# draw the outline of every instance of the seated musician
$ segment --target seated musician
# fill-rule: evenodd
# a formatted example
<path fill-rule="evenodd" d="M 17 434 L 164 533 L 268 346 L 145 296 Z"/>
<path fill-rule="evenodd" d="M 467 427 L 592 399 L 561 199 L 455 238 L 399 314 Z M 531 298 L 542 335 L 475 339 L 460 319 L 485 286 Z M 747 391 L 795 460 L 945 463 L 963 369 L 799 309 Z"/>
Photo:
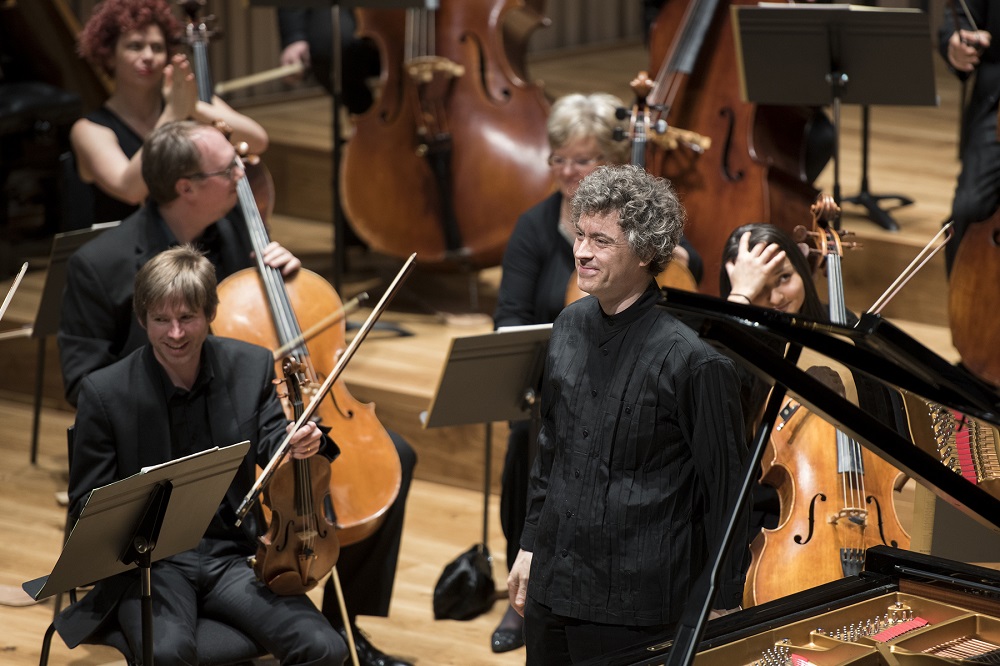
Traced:
<path fill-rule="evenodd" d="M 732 302 L 776 309 L 789 314 L 800 314 L 818 321 L 830 321 L 828 306 L 821 301 L 813 279 L 814 272 L 807 258 L 809 251 L 808 245 L 796 243 L 790 235 L 774 225 L 758 223 L 740 226 L 731 233 L 724 246 L 720 274 L 720 296 Z M 860 405 L 870 413 L 877 415 L 881 422 L 894 426 L 902 435 L 908 432 L 904 412 L 898 396 L 892 396 L 880 383 L 856 372 L 853 376 Z M 771 385 L 739 363 L 738 370 L 741 380 L 741 399 L 747 437 L 753 437 L 759 423 Z M 781 511 L 778 493 L 773 487 L 758 483 L 753 489 L 749 536 L 751 543 L 765 529 L 773 529 L 777 526 Z M 858 319 L 847 311 L 848 323 L 853 325 Z M 743 565 L 750 565 L 748 552 Z"/>
<path fill-rule="evenodd" d="M 149 342 L 121 360 L 88 375 L 81 383 L 75 429 L 69 491 L 72 514 L 79 514 L 91 490 L 138 473 L 143 468 L 211 448 L 250 439 L 251 446 L 228 492 L 198 546 L 152 564 L 154 662 L 161 665 L 198 663 L 194 628 L 199 616 L 213 617 L 244 632 L 285 664 L 342 665 L 348 653 L 344 641 L 305 595 L 279 596 L 257 580 L 245 559 L 255 553 L 259 522 L 252 514 L 236 528 L 234 497 L 243 497 L 254 484 L 254 465 L 266 465 L 290 429 L 273 384 L 274 366 L 270 351 L 242 342 L 208 335 L 218 302 L 213 264 L 189 244 L 168 250 L 150 259 L 135 276 L 134 312 Z M 105 618 L 114 616 L 135 654 L 143 654 L 139 571 L 135 569 L 100 581 L 82 600 L 63 611 L 55 623 L 69 646 L 73 648 L 97 630 Z M 332 459 L 338 450 L 310 421 L 292 435 L 290 455 L 302 460 L 321 452 Z"/>
<path fill-rule="evenodd" d="M 735 363 L 703 342 L 694 331 L 656 305 L 660 293 L 653 278 L 664 268 L 680 238 L 685 214 L 670 184 L 634 166 L 601 166 L 581 181 L 571 203 L 579 287 L 590 295 L 567 306 L 554 321 L 542 385 L 542 424 L 529 485 L 527 513 L 519 552 L 508 579 L 510 602 L 524 617 L 528 664 L 565 664 L 594 658 L 666 632 L 681 616 L 697 576 L 721 540 L 726 515 L 740 488 L 745 448 Z M 743 588 L 739 567 L 728 566 L 713 607 L 722 612 L 738 607 Z"/>
<path fill-rule="evenodd" d="M 142 208 L 120 224 L 81 247 L 69 260 L 58 337 L 66 398 L 75 406 L 83 379 L 91 372 L 108 365 L 145 344 L 145 333 L 132 313 L 132 284 L 137 270 L 152 257 L 175 244 L 193 242 L 211 261 L 220 280 L 238 271 L 253 266 L 252 248 L 245 224 L 235 223 L 229 216 L 237 200 L 236 183 L 244 174 L 234 163 L 235 150 L 219 130 L 190 120 L 169 123 L 153 131 L 144 143 L 143 174 L 151 195 Z M 381 527 L 368 539 L 342 549 L 338 566 L 351 619 L 358 615 L 387 615 L 399 552 L 406 499 L 416 460 L 413 450 L 399 435 L 389 432 L 401 460 L 403 484 Z M 264 262 L 290 276 L 302 263 L 279 243 L 271 242 L 264 253 Z M 406 663 L 384 655 L 356 631 L 359 656 L 367 656 L 366 663 L 382 666 Z M 335 594 L 328 588 L 323 608 L 331 623 L 344 632 Z"/>
<path fill-rule="evenodd" d="M 94 202 L 92 223 L 124 219 L 140 205 L 148 193 L 141 171 L 143 141 L 153 129 L 173 120 L 193 119 L 205 123 L 223 122 L 231 128 L 233 142 L 246 142 L 251 152 L 257 154 L 267 149 L 268 136 L 257 122 L 233 109 L 217 96 L 210 102 L 199 101 L 194 73 L 187 57 L 176 51 L 183 32 L 167 0 L 104 0 L 97 6 L 79 35 L 79 53 L 95 67 L 107 73 L 114 81 L 113 92 L 104 105 L 76 122 L 72 127 L 70 138 L 79 177 L 92 191 Z"/>

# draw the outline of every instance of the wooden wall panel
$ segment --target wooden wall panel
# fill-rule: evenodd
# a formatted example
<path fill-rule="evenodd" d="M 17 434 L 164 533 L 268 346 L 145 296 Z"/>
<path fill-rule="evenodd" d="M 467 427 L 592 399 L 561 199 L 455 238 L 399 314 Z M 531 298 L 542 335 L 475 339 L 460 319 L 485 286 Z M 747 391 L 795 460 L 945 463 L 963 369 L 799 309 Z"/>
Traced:
<path fill-rule="evenodd" d="M 214 83 L 274 68 L 278 65 L 280 48 L 275 7 L 249 4 L 249 0 L 208 0 L 204 15 L 215 15 L 214 26 L 219 32 L 211 38 L 209 57 Z M 551 20 L 550 26 L 535 30 L 528 43 L 528 53 L 541 53 L 642 39 L 642 0 L 544 0 L 545 15 Z M 276 83 L 232 94 L 233 103 L 253 102 L 254 98 L 282 91 L 282 84 Z M 66 0 L 72 10 L 84 23 L 98 0 Z"/>

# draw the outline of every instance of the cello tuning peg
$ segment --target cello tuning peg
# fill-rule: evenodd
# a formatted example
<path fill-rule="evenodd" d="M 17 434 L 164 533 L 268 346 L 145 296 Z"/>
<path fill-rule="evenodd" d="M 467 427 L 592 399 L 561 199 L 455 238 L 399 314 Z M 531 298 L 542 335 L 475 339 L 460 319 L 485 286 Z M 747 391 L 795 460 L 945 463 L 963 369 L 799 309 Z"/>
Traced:
<path fill-rule="evenodd" d="M 797 243 L 801 243 L 806 242 L 809 238 L 817 236 L 815 232 L 811 231 L 802 225 L 796 225 L 793 229 L 792 234 L 793 240 Z"/>

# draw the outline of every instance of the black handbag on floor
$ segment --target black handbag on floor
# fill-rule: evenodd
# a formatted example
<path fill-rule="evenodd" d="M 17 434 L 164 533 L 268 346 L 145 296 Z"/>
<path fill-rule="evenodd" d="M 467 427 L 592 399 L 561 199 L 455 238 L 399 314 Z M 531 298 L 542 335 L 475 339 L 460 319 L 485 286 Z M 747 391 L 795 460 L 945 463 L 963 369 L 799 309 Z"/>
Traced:
<path fill-rule="evenodd" d="M 477 544 L 448 564 L 444 569 L 435 586 L 433 598 L 433 607 L 435 619 L 470 620 L 489 610 L 496 599 L 496 590 L 492 572 L 492 558 L 485 544 Z"/>

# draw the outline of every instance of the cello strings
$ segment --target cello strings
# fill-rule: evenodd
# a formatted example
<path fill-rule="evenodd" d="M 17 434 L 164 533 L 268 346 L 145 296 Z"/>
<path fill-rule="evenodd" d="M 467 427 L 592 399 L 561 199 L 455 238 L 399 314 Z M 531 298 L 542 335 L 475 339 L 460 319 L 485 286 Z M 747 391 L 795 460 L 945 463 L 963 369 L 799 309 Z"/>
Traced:
<path fill-rule="evenodd" d="M 838 429 L 837 436 L 838 456 L 842 465 L 842 490 L 844 506 L 850 520 L 861 528 L 852 532 L 859 542 L 855 545 L 860 551 L 864 548 L 864 530 L 867 525 L 867 513 L 865 507 L 866 494 L 861 444 Z M 843 285 L 841 256 L 833 251 L 827 253 L 827 264 L 831 322 L 835 324 L 847 326 L 847 313 Z M 828 233 L 835 234 L 831 229 Z"/>

